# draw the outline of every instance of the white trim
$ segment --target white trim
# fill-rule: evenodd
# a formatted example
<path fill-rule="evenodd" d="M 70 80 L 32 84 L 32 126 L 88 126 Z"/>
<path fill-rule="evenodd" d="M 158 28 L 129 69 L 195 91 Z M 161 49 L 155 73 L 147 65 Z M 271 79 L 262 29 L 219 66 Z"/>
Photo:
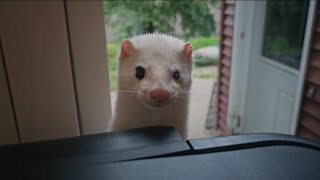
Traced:
<path fill-rule="evenodd" d="M 287 72 L 296 76 L 299 76 L 299 70 L 293 68 L 289 66 L 278 62 L 269 58 L 264 56 L 261 56 L 257 59 L 259 59 L 265 63 L 275 67 L 276 68 L 277 68 L 283 71 Z"/>
<path fill-rule="evenodd" d="M 308 15 L 307 23 L 306 26 L 304 42 L 300 67 L 300 71 L 299 76 L 296 95 L 296 98 L 293 117 L 292 121 L 291 134 L 295 135 L 298 122 L 299 115 L 303 90 L 307 62 L 308 54 L 310 47 L 311 36 L 312 30 L 313 20 L 316 7 L 316 1 L 314 1 L 310 0 Z"/>
<path fill-rule="evenodd" d="M 261 60 L 260 57 L 262 57 L 263 38 L 265 33 L 265 23 L 266 15 L 267 1 L 261 1 L 259 2 L 254 2 L 254 13 L 255 19 L 253 22 L 253 24 L 257 23 L 261 23 L 260 26 L 252 27 L 254 28 L 253 33 L 255 34 L 255 38 L 252 40 L 255 42 L 252 42 L 253 46 L 252 57 L 253 55 L 254 59 Z M 259 15 L 256 14 L 260 13 L 259 14 Z"/>
<path fill-rule="evenodd" d="M 68 24 L 70 35 L 70 50 L 72 53 L 74 76 L 74 82 L 76 95 L 78 102 L 77 106 L 80 130 L 81 135 L 100 133 L 106 132 L 108 129 L 108 125 L 111 118 L 111 105 L 109 85 L 109 77 L 107 61 L 105 35 L 105 29 L 103 9 L 103 1 L 66 1 L 65 3 L 67 11 Z"/>
<path fill-rule="evenodd" d="M 252 22 L 254 18 L 253 14 L 254 8 L 254 1 L 236 1 L 235 12 L 235 19 L 233 41 L 232 47 L 232 52 L 231 73 L 230 81 L 229 98 L 228 106 L 227 127 L 234 133 L 241 133 L 244 121 L 243 117 L 245 110 L 245 106 L 247 86 L 247 79 L 249 67 L 249 61 L 251 54 L 251 36 L 253 28 L 252 27 L 252 23 L 247 22 Z M 237 120 L 240 119 L 240 126 L 236 128 Z M 243 48 L 236 48 L 241 47 Z"/>

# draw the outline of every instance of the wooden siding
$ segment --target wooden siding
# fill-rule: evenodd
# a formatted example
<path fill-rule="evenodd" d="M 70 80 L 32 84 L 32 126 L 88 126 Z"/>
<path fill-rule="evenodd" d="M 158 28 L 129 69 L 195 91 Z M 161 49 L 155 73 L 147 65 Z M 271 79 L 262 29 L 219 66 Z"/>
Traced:
<path fill-rule="evenodd" d="M 217 96 L 220 98 L 217 98 L 217 122 L 216 126 L 218 131 L 222 134 L 227 134 L 227 119 L 228 101 L 229 87 L 231 67 L 231 62 L 233 34 L 234 18 L 235 4 L 235 0 L 222 0 L 221 3 L 221 19 L 220 28 L 221 26 L 220 41 L 219 67 L 218 78 L 218 87 Z"/>
<path fill-rule="evenodd" d="M 74 79 L 77 92 L 79 115 L 79 120 L 81 125 L 80 130 L 82 135 L 105 132 L 108 128 L 108 121 L 111 117 L 111 108 L 108 108 L 110 101 L 110 93 L 108 93 L 109 86 L 108 79 L 108 70 L 106 60 L 106 45 L 105 38 L 103 6 L 101 1 L 66 1 L 66 5 L 68 16 L 70 43 L 72 53 L 73 66 L 75 78 Z"/>
<path fill-rule="evenodd" d="M 70 137 L 107 131 L 108 122 L 111 116 L 111 109 L 106 58 L 103 6 L 103 1 L 65 1 L 0 1 L 0 145 L 29 142 Z"/>
<path fill-rule="evenodd" d="M 306 73 L 304 89 L 302 100 L 300 116 L 298 121 L 297 134 L 299 136 L 316 140 L 320 142 L 320 30 L 319 32 L 320 26 L 320 5 L 317 1 L 315 15 L 313 22 L 313 30 L 312 34 L 311 47 L 309 51 L 308 63 Z"/>

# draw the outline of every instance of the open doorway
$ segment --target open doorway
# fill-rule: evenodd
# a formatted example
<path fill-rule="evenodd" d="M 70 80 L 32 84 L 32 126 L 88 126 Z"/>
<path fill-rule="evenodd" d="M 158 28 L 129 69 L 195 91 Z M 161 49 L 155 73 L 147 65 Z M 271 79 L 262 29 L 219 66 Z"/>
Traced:
<path fill-rule="evenodd" d="M 146 33 L 159 32 L 167 34 L 183 39 L 191 43 L 193 47 L 193 55 L 195 60 L 192 75 L 193 80 L 190 98 L 189 112 L 188 133 L 189 138 L 198 138 L 214 136 L 216 133 L 212 125 L 215 115 L 214 106 L 215 85 L 217 77 L 219 47 L 219 22 L 220 18 L 219 5 L 218 1 L 212 0 L 192 2 L 188 1 L 114 1 L 105 0 L 104 5 L 106 32 L 108 62 L 109 70 L 109 77 L 111 96 L 111 104 L 113 111 L 115 106 L 117 83 L 117 57 L 121 41 L 131 36 Z"/>

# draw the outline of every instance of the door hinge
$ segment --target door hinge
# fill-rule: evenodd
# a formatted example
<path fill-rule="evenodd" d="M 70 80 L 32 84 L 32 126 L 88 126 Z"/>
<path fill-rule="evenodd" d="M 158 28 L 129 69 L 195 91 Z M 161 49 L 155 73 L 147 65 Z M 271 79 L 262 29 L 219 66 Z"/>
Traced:
<path fill-rule="evenodd" d="M 232 116 L 232 130 L 231 128 L 232 134 L 239 134 L 241 131 L 241 119 L 242 119 L 240 115 L 236 113 L 235 112 Z"/>
<path fill-rule="evenodd" d="M 243 33 L 242 31 L 240 34 L 240 39 L 244 39 L 245 35 L 244 31 Z"/>

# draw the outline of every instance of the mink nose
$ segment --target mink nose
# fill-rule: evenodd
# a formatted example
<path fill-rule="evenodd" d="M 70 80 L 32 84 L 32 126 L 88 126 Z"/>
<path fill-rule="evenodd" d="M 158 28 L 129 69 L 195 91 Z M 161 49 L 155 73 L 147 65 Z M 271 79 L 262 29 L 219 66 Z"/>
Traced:
<path fill-rule="evenodd" d="M 158 103 L 162 103 L 168 100 L 170 96 L 169 92 L 161 88 L 157 88 L 150 92 L 151 99 L 155 102 Z"/>

